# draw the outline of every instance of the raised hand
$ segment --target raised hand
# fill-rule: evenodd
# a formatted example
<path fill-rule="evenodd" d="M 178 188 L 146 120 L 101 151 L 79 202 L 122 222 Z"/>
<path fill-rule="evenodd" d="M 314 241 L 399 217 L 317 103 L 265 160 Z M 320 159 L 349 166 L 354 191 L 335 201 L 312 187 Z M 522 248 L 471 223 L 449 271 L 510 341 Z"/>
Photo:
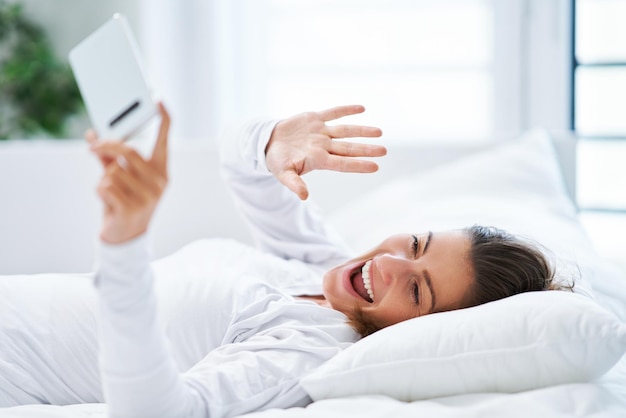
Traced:
<path fill-rule="evenodd" d="M 281 121 L 276 126 L 265 150 L 267 167 L 279 181 L 304 200 L 308 197 L 308 189 L 301 176 L 313 170 L 320 169 L 347 172 L 369 173 L 377 171 L 378 165 L 372 161 L 359 159 L 354 157 L 379 157 L 386 154 L 386 148 L 382 146 L 342 141 L 336 141 L 337 138 L 378 137 L 382 135 L 380 128 L 356 125 L 344 125 L 328 126 L 325 122 L 364 112 L 365 108 L 359 105 L 347 105 L 333 108 L 318 112 L 303 113 Z"/>
<path fill-rule="evenodd" d="M 170 118 L 164 106 L 159 103 L 159 111 L 162 118 L 157 140 L 150 158 L 146 159 L 135 150 L 123 142 L 117 141 L 105 141 L 99 140 L 94 131 L 88 131 L 86 135 L 91 151 L 99 157 L 104 169 L 104 173 L 99 183 L 97 191 L 104 204 L 104 213 L 100 237 L 103 242 L 117 244 L 128 241 L 146 232 L 150 221 L 168 182 L 167 167 L 167 147 Z"/>

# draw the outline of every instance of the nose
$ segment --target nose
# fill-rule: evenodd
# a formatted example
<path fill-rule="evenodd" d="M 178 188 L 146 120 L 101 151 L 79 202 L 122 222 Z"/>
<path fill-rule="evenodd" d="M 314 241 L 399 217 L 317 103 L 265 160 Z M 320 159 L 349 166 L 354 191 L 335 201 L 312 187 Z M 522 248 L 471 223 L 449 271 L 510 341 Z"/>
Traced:
<path fill-rule="evenodd" d="M 374 267 L 374 271 L 378 273 L 383 283 L 388 286 L 399 280 L 405 280 L 410 277 L 416 267 L 415 265 L 416 261 L 390 254 L 384 254 L 374 258 L 373 263 Z"/>

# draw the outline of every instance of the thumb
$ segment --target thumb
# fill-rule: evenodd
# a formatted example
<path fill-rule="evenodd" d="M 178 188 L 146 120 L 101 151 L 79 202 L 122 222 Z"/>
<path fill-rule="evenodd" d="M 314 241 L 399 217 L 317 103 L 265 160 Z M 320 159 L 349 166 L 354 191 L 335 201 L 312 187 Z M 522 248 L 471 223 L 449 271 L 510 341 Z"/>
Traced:
<path fill-rule="evenodd" d="M 167 167 L 168 147 L 168 139 L 170 124 L 171 122 L 169 114 L 163 103 L 159 102 L 158 104 L 158 108 L 161 118 L 161 122 L 155 145 L 153 151 L 151 159 L 157 166 L 160 170 L 166 171 Z"/>
<path fill-rule="evenodd" d="M 286 170 L 281 172 L 276 176 L 278 180 L 290 190 L 296 194 L 302 200 L 307 200 L 309 193 L 306 184 L 302 179 L 295 171 L 290 170 Z"/>

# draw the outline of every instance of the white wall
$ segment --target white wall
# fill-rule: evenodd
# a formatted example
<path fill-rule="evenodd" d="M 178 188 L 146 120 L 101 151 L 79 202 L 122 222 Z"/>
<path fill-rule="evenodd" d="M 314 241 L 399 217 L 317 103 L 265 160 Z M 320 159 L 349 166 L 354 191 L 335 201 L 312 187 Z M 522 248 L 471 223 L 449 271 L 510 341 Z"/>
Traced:
<path fill-rule="evenodd" d="M 47 141 L 0 143 L 0 194 L 3 198 L 0 220 L 0 273 L 28 273 L 52 271 L 69 272 L 90 271 L 93 263 L 93 245 L 96 241 L 101 209 L 95 190 L 100 173 L 99 165 L 81 139 L 54 143 Z M 171 182 L 155 220 L 156 249 L 159 255 L 166 254 L 195 238 L 211 235 L 241 237 L 244 233 L 244 227 L 223 218 L 232 217 L 233 210 L 218 179 L 215 149 L 212 145 L 191 142 L 183 148 L 175 147 L 170 164 Z"/>

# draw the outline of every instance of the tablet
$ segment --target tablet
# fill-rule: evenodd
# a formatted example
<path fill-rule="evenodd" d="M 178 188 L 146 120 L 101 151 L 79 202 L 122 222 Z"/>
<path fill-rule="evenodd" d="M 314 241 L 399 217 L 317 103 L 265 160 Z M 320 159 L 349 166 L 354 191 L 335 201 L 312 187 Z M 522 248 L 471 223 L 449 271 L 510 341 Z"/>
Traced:
<path fill-rule="evenodd" d="M 135 133 L 151 118 L 158 113 L 157 107 L 146 79 L 139 56 L 139 48 L 125 16 L 120 13 L 115 15 L 71 50 L 69 54 L 69 61 L 92 124 L 99 137 L 105 139 L 127 139 Z"/>

